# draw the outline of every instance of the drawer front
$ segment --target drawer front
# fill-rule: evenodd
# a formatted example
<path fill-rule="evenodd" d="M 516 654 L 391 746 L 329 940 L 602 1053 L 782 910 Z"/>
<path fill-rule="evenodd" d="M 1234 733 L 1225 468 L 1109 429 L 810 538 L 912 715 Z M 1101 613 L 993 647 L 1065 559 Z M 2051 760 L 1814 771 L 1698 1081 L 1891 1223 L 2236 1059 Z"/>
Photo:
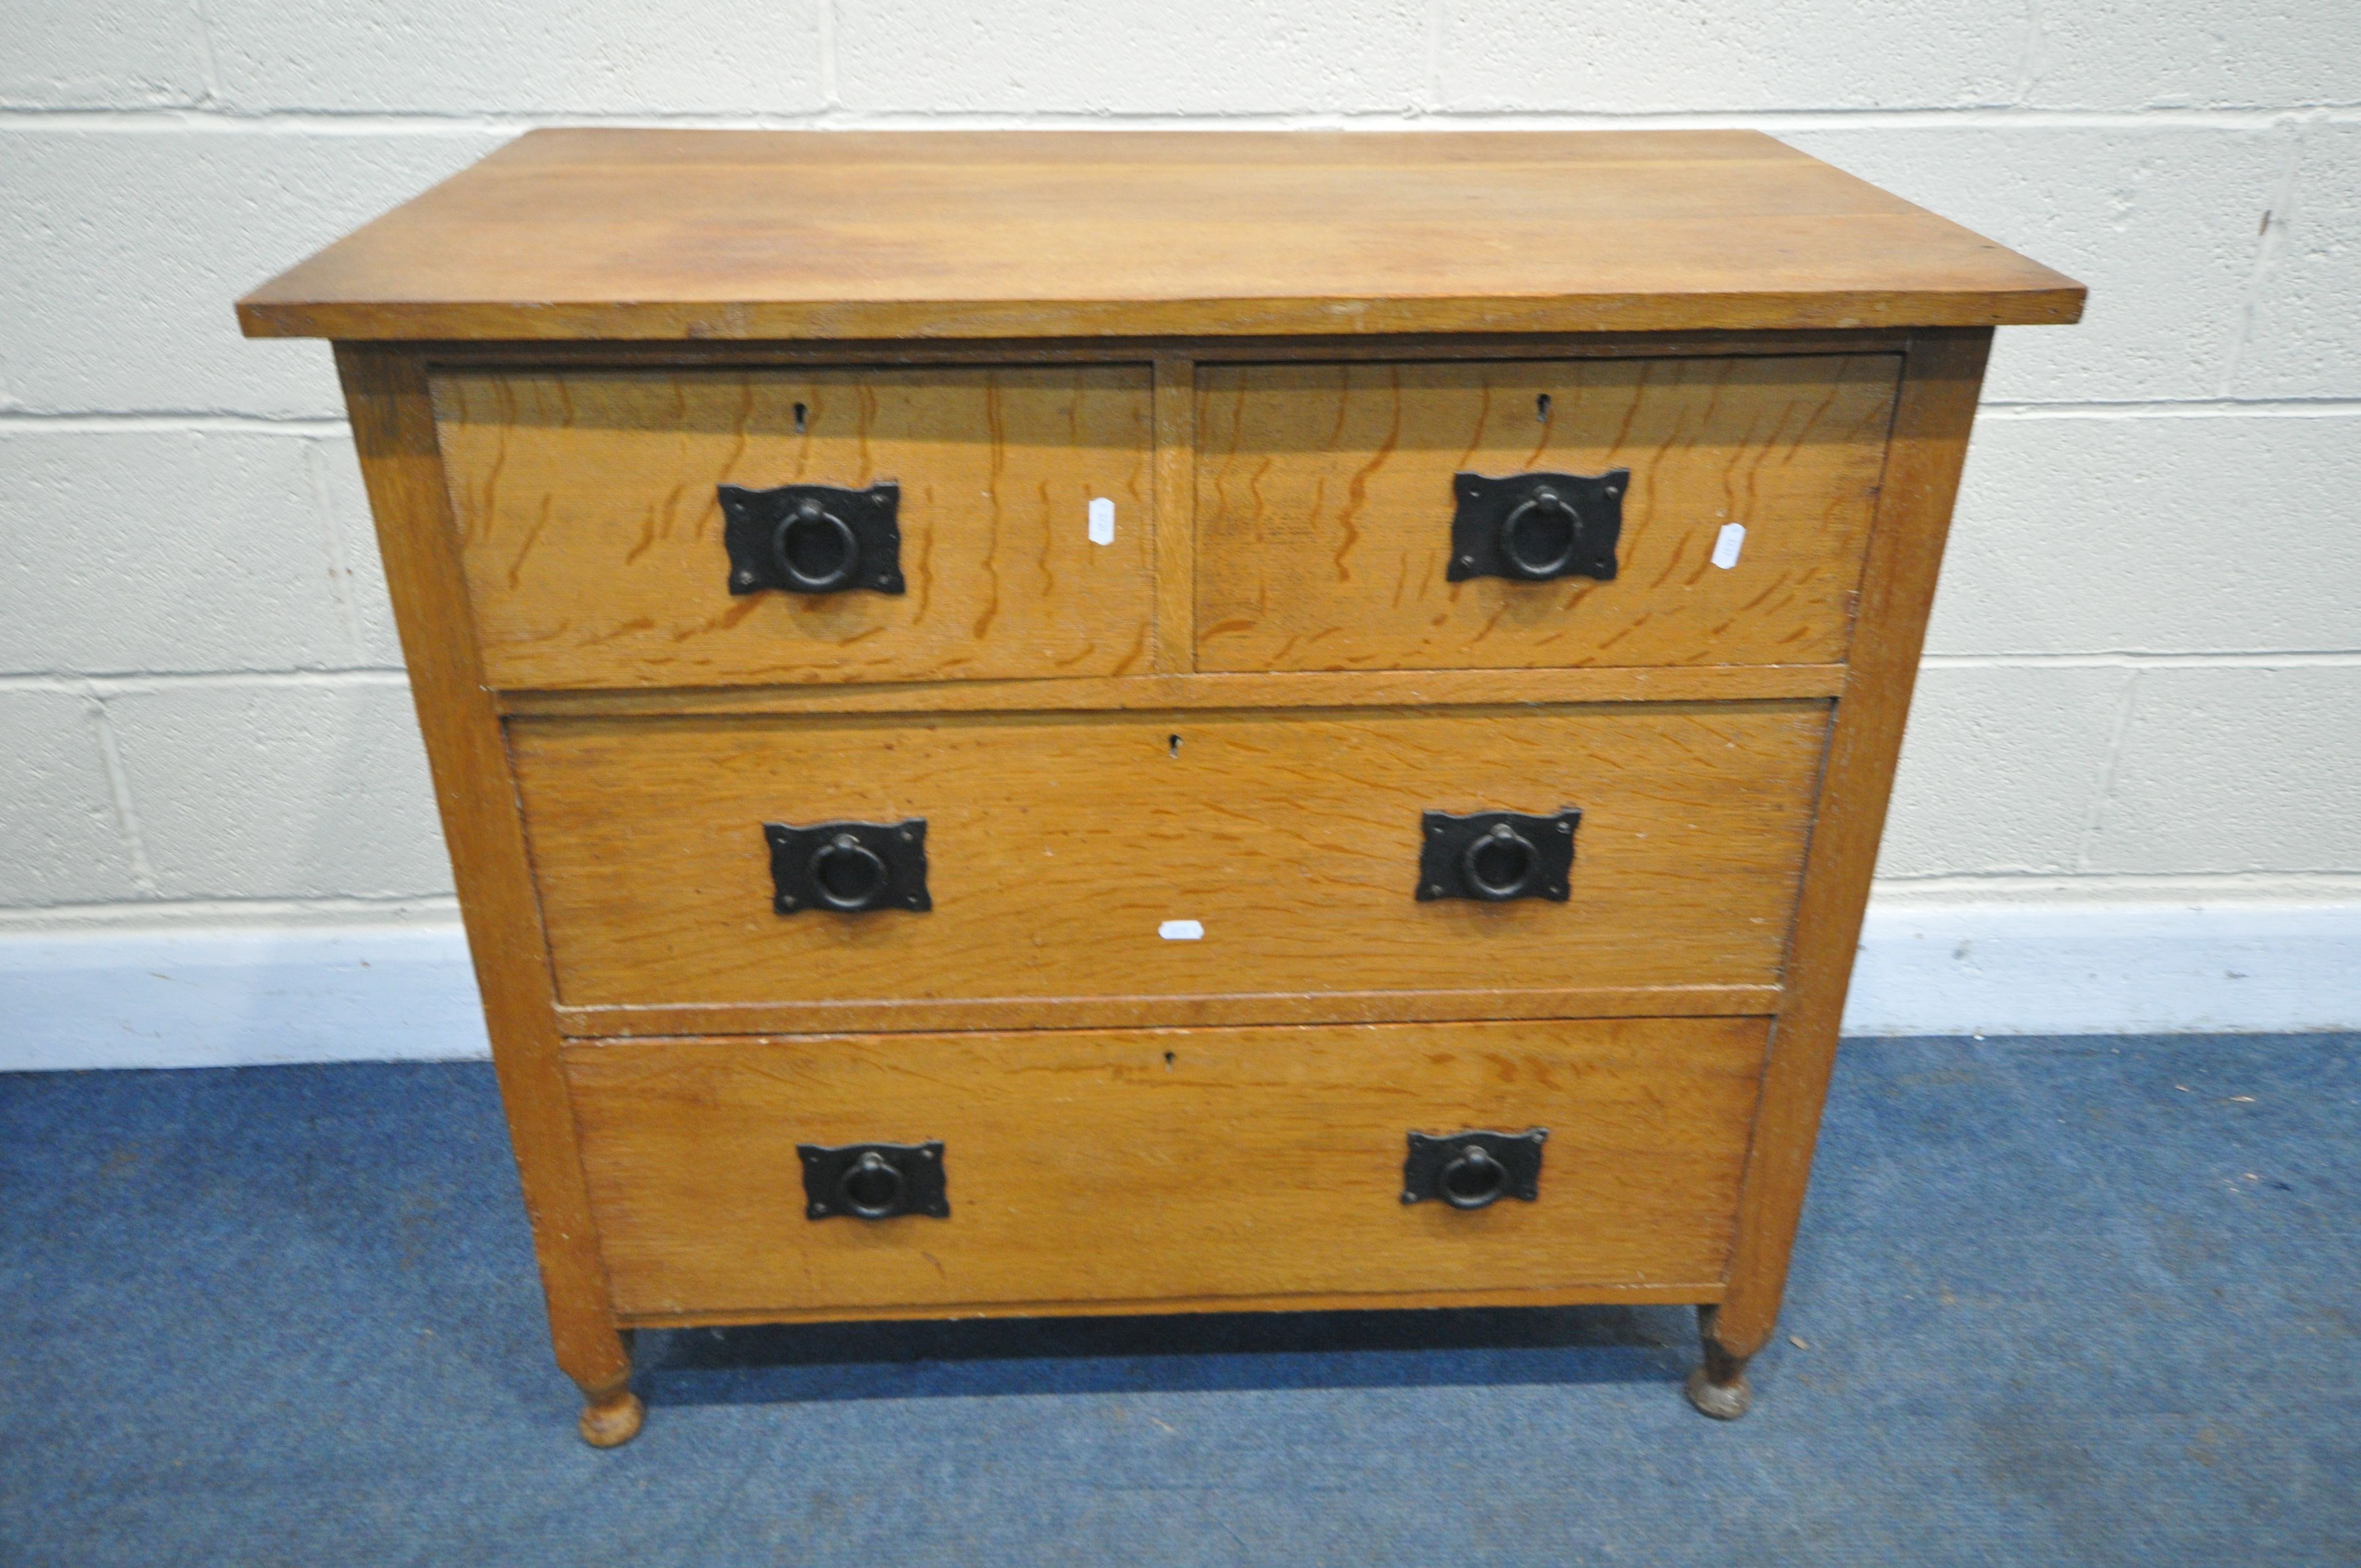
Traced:
<path fill-rule="evenodd" d="M 1424 1016 L 1516 1016 L 1592 1009 L 1606 992 L 1647 992 L 1618 1012 L 1768 1011 L 1765 997 L 1686 1003 L 1648 989 L 1775 985 L 1795 898 L 1828 712 L 1824 703 L 1797 703 L 1238 713 L 940 716 L 913 722 L 848 718 L 511 720 L 511 744 L 562 1003 L 627 1010 L 568 1025 L 575 1034 L 947 1025 L 1048 1020 L 959 1010 L 964 999 L 1055 999 L 1059 1007 L 1135 999 L 1143 1010 L 1087 1013 L 1055 1022 L 1248 1022 Z M 763 824 L 897 823 L 923 817 L 930 911 L 776 914 Z M 1581 809 L 1566 901 L 1418 900 L 1424 812 L 1552 812 Z M 781 1008 L 730 1023 L 684 1023 L 661 1009 L 704 1005 Z M 1460 998 L 1500 1012 L 1389 1010 L 1384 997 Z M 1265 1000 L 1203 1014 L 1174 1013 L 1171 998 L 1261 996 Z M 894 1008 L 934 1008 L 905 1025 L 885 1015 Z"/>
<path fill-rule="evenodd" d="M 449 373 L 433 380 L 434 410 L 488 677 L 500 687 L 546 689 L 1115 674 L 1146 668 L 1153 593 L 1151 387 L 1144 366 L 1010 368 Z M 856 490 L 896 481 L 903 592 L 733 593 L 718 486 L 824 485 Z M 1092 540 L 1093 502 L 1112 502 L 1110 541 Z"/>
<path fill-rule="evenodd" d="M 1686 1289 L 1709 1299 L 1722 1280 L 1768 1032 L 1764 1019 L 1721 1018 L 1534 1023 L 631 1042 L 570 1046 L 566 1069 L 616 1308 L 627 1315 L 776 1313 L 1158 1301 L 1172 1307 L 1296 1296 L 1397 1295 L 1510 1300 L 1554 1292 Z M 807 1219 L 798 1146 L 939 1141 L 949 1216 Z M 1401 1200 L 1408 1133 L 1546 1128 L 1537 1197 L 1468 1210 Z"/>
<path fill-rule="evenodd" d="M 1199 382 L 1197 646 L 1201 670 L 1245 671 L 1833 663 L 1843 661 L 1898 378 L 1897 356 L 1863 356 L 1498 363 L 1258 365 L 1204 368 Z M 1613 580 L 1575 576 L 1533 581 L 1479 576 L 1453 583 L 1455 475 L 1602 474 L 1628 469 Z M 1745 528 L 1733 562 L 1716 564 L 1726 524 Z"/>

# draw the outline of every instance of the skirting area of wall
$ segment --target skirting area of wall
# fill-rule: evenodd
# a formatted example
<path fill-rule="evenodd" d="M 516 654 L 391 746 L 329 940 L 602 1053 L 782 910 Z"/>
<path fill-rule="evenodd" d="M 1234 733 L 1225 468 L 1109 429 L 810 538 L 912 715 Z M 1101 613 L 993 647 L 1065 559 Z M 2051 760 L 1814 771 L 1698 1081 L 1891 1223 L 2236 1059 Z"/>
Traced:
<path fill-rule="evenodd" d="M 1908 905 L 1871 908 L 1844 1025 L 1850 1035 L 2050 1035 L 2280 1032 L 2350 1028 L 2361 1022 L 2361 903 L 2254 903 L 2189 905 L 2141 903 Z"/>
<path fill-rule="evenodd" d="M 353 1060 L 466 1058 L 489 1056 L 489 1046 L 463 934 L 455 920 L 418 926 L 354 926 L 126 932 L 104 929 L 0 938 L 0 1070 L 230 1066 Z"/>
<path fill-rule="evenodd" d="M 1983 903 L 1876 907 L 1869 919 L 1846 1023 L 1850 1035 L 2054 1035 L 2187 1032 L 2270 1032 L 2361 1027 L 2361 904 L 2258 903 L 2189 906 L 2146 904 L 2017 905 Z M 168 932 L 101 930 L 0 938 L 0 1070 L 179 1067 L 484 1057 L 488 1048 L 462 934 L 453 924 Z"/>

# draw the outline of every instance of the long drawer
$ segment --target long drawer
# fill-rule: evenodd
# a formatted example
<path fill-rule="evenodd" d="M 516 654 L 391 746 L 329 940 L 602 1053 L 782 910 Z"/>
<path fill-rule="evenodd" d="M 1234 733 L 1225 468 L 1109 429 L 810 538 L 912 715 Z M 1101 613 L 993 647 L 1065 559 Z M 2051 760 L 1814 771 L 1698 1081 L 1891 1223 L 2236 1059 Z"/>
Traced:
<path fill-rule="evenodd" d="M 511 721 L 511 746 L 566 1030 L 588 1035 L 857 1028 L 1329 1020 L 1771 1011 L 1795 900 L 1828 709 L 1817 701 L 1723 705 L 776 718 L 533 719 Z M 765 827 L 923 821 L 928 908 L 780 911 Z M 1580 810 L 1565 899 L 1419 899 L 1425 814 L 1554 813 Z"/>
<path fill-rule="evenodd" d="M 1165 1310 L 1308 1301 L 1530 1301 L 1568 1298 L 1713 1299 L 1723 1277 L 1768 1029 L 1761 1018 L 1701 1019 L 596 1043 L 569 1047 L 565 1064 L 615 1309 L 644 1320 L 1108 1307 L 1155 1301 Z M 810 1218 L 801 1148 L 939 1141 L 946 1214 Z M 1403 1201 L 1408 1134 L 1546 1131 L 1533 1201 L 1504 1197 L 1478 1210 Z"/>
<path fill-rule="evenodd" d="M 487 676 L 498 687 L 552 689 L 1121 674 L 1146 668 L 1153 601 L 1152 438 L 1148 367 L 1120 366 L 451 372 L 432 382 L 437 424 Z M 892 482 L 901 590 L 785 591 L 774 585 L 736 593 L 721 486 L 767 492 L 796 484 L 853 491 Z M 845 545 L 817 521 L 789 541 L 815 577 L 840 565 Z M 767 572 L 776 529 L 751 525 L 750 560 Z M 848 533 L 863 569 L 882 564 L 885 544 Z"/>
<path fill-rule="evenodd" d="M 1504 362 L 1296 364 L 1205 367 L 1198 380 L 1196 635 L 1198 668 L 1210 671 L 1320 670 L 1806 663 L 1843 662 L 1898 383 L 1899 356 L 1877 355 Z M 1599 553 L 1611 520 L 1613 576 L 1453 576 L 1457 546 L 1492 544 L 1503 514 L 1471 508 L 1467 535 L 1456 530 L 1460 476 L 1604 477 L 1623 470 L 1620 492 L 1595 496 Z M 1558 560 L 1568 543 L 1543 509 L 1520 526 L 1521 559 Z"/>

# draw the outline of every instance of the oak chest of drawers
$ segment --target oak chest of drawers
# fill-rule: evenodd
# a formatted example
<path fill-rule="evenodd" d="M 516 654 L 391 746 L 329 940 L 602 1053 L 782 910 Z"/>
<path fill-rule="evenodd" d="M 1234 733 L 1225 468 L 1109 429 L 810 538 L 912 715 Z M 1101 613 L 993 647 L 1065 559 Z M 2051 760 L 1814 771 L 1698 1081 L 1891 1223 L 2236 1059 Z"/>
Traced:
<path fill-rule="evenodd" d="M 1758 135 L 834 135 L 538 132 L 336 245 L 240 302 L 248 334 L 333 337 L 378 525 L 533 1224 L 559 1362 L 586 1392 L 585 1436 L 611 1444 L 638 1430 L 627 1336 L 632 1327 L 856 1317 L 1629 1301 L 1697 1303 L 1706 1347 L 1691 1398 L 1731 1416 L 1775 1317 L 1936 570 L 1993 325 L 2075 320 L 2078 285 Z"/>

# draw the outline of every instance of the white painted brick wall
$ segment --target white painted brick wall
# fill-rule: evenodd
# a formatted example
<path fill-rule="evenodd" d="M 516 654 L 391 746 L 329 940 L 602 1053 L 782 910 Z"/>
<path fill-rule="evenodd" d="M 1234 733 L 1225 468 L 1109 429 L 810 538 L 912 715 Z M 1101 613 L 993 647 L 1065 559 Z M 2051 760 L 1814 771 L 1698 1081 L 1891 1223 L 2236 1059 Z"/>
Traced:
<path fill-rule="evenodd" d="M 154 7 L 136 0 L 47 0 L 37 4 L 11 4 L 4 12 L 8 44 L 0 50 L 0 108 L 119 108 L 192 105 L 204 97 L 206 38 L 195 5 Z"/>
<path fill-rule="evenodd" d="M 1564 6 L 1497 3 L 1443 5 L 1436 68 L 1444 101 L 1451 109 L 1548 115 L 1575 111 L 1606 115 L 1686 113 L 1705 109 L 1765 112 L 1956 107 L 2008 104 L 2017 91 L 2030 26 L 2023 9 L 1982 0 L 1924 0 L 1909 5 L 1861 4 L 1861 0 L 1794 0 L 1782 5 L 1664 4 L 1663 0 L 1604 0 Z"/>
<path fill-rule="evenodd" d="M 2188 3 L 2154 0 L 2080 0 L 2070 5 L 2042 4 L 2037 41 L 2027 61 L 2024 103 L 2042 108 L 2098 109 L 2204 107 L 2273 109 L 2298 105 L 2361 104 L 2361 82 L 2354 71 L 2361 51 L 2361 9 L 2332 0 L 2323 4 Z"/>
<path fill-rule="evenodd" d="M 593 115 L 622 113 L 730 115 L 803 114 L 823 107 L 818 0 L 665 0 L 660 5 L 639 0 L 432 0 L 425 4 L 387 4 L 382 0 L 204 0 L 220 103 L 237 112 L 391 113 L 473 117 L 513 114 Z"/>
<path fill-rule="evenodd" d="M 478 128 L 298 128 L 271 118 L 115 115 L 100 119 L 0 114 L 0 389 L 11 408 L 41 413 L 230 413 L 268 418 L 342 415 L 329 355 L 315 343 L 241 339 L 228 303 L 267 276 L 494 149 L 512 133 Z"/>
<path fill-rule="evenodd" d="M 137 872 L 110 777 L 101 705 L 90 696 L 71 691 L 0 688 L 0 857 L 11 901 L 20 905 L 88 905 L 136 900 L 153 893 L 152 884 Z"/>
<path fill-rule="evenodd" d="M 2146 411 L 2130 417 L 2111 410 L 1988 410 L 1973 441 L 1927 646 L 1942 655 L 2351 652 L 2361 645 L 2361 419 L 2344 408 L 2276 412 Z"/>
<path fill-rule="evenodd" d="M 1931 878 L 1960 874 L 2068 876 L 2082 871 L 2096 803 L 2103 790 L 2133 671 L 2109 667 L 2004 664 L 1927 668 L 1921 673 L 1893 814 L 1878 861 L 1880 876 Z"/>
<path fill-rule="evenodd" d="M 1002 0 L 986 6 L 958 6 L 937 0 L 840 0 L 835 9 L 836 81 L 841 102 L 850 111 L 903 115 L 1220 115 L 1323 113 L 1394 115 L 1411 104 L 1424 85 L 1429 5 L 1422 0 L 1331 0 L 1316 5 L 1253 0 L 1199 0 L 1191 5 L 1112 4 L 1107 0 Z"/>
<path fill-rule="evenodd" d="M 2086 325 L 2003 333 L 1939 603 L 1882 872 L 1885 900 L 2354 899 L 2361 887 L 2361 7 L 2347 0 L 2047 0 L 2042 4 L 1606 0 L 1561 7 L 1491 0 L 1010 0 L 985 9 L 931 0 L 592 0 L 559 8 L 517 1 L 0 0 L 0 925 L 30 929 L 142 917 L 326 919 L 447 905 L 448 883 L 361 496 L 324 345 L 239 340 L 230 301 L 320 244 L 537 124 L 1536 126 L 1755 125 L 2084 279 L 2094 290 Z"/>
<path fill-rule="evenodd" d="M 355 667 L 369 662 L 339 576 L 340 539 L 324 501 L 322 441 L 254 429 L 118 428 L 51 421 L 15 428 L 0 444 L 0 515 L 8 519 L 7 574 L 0 578 L 0 669 L 40 673 L 219 672 Z"/>
<path fill-rule="evenodd" d="M 2249 329 L 2227 389 L 2246 397 L 2351 398 L 2356 389 L 2356 365 L 2361 365 L 2361 123 L 2312 125 L 2303 131 L 2264 247 L 2254 293 Z M 2345 57 L 2356 74 L 2361 74 L 2360 45 Z"/>
<path fill-rule="evenodd" d="M 2257 126 L 2139 125 L 2136 120 L 2103 125 L 1960 124 L 1807 129 L 1787 138 L 1806 150 L 2074 276 L 2092 291 L 2083 322 L 2063 331 L 2003 330 L 1985 389 L 1989 400 L 2148 401 L 2214 397 L 2240 333 L 2258 250 L 2257 225 L 2295 143 L 2293 132 Z"/>
<path fill-rule="evenodd" d="M 2092 871 L 2151 873 L 2361 872 L 2361 684 L 2351 665 L 2276 667 L 2170 666 L 2139 671 L 2087 864 Z"/>
<path fill-rule="evenodd" d="M 150 683 L 110 695 L 105 706 L 120 748 L 124 776 L 159 896 L 170 899 L 297 898 L 322 892 L 367 900 L 404 900 L 445 891 L 450 885 L 424 757 L 406 685 L 387 676 L 318 682 Z"/>

